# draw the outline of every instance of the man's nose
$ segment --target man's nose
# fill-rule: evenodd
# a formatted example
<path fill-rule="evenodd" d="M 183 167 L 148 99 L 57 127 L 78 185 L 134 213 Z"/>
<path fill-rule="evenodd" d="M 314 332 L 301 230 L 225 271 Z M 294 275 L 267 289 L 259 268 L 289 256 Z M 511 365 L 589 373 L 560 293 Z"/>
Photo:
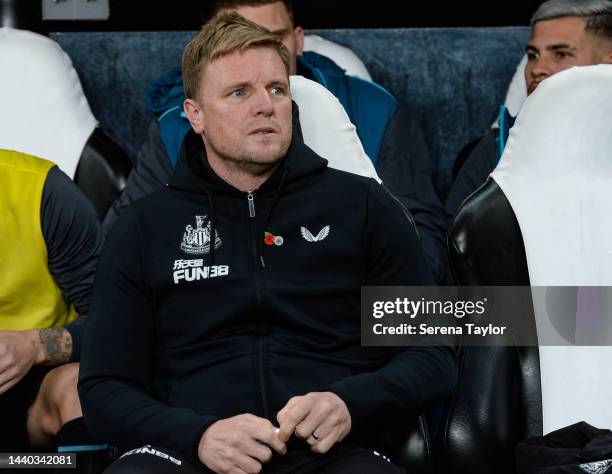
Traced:
<path fill-rule="evenodd" d="M 258 90 L 252 97 L 252 112 L 256 115 L 271 115 L 273 111 L 273 105 L 272 98 L 268 90 Z"/>
<path fill-rule="evenodd" d="M 541 56 L 534 60 L 531 70 L 531 74 L 533 78 L 540 77 L 547 77 L 551 75 L 552 71 L 550 60 L 543 56 Z"/>

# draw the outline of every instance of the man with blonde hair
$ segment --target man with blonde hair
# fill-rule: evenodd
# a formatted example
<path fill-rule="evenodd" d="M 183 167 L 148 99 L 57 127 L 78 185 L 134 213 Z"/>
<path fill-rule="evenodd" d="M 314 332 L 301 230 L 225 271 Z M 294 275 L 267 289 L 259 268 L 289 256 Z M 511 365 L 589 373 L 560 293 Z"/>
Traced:
<path fill-rule="evenodd" d="M 192 127 L 176 170 L 167 187 L 135 203 L 117 223 L 101 259 L 87 331 L 79 385 L 85 419 L 95 434 L 129 451 L 106 472 L 115 474 L 132 472 L 307 473 L 323 470 L 330 473 L 400 473 L 399 467 L 370 450 L 372 439 L 387 434 L 450 395 L 457 372 L 452 347 L 385 348 L 360 346 L 360 289 L 362 285 L 416 285 L 432 283 L 412 222 L 394 198 L 374 180 L 330 168 L 292 131 L 296 122 L 289 86 L 289 53 L 276 35 L 234 13 L 214 17 L 184 50 L 183 67 L 186 95 L 184 108 Z"/>
<path fill-rule="evenodd" d="M 235 12 L 278 35 L 288 49 L 291 75 L 301 75 L 322 85 L 338 99 L 356 130 L 365 151 L 386 187 L 409 211 L 414 218 L 426 258 L 438 282 L 444 281 L 447 275 L 447 261 L 445 245 L 446 225 L 442 206 L 433 184 L 433 167 L 421 127 L 415 114 L 408 106 L 378 84 L 349 74 L 330 58 L 313 51 L 305 51 L 305 32 L 294 19 L 293 1 L 289 0 L 215 0 L 206 3 L 208 18 L 220 13 Z M 182 100 L 181 68 L 174 68 L 151 84 L 147 96 L 147 106 L 157 119 L 150 125 L 148 137 L 139 151 L 136 165 L 120 198 L 113 204 L 104 221 L 104 228 L 108 231 L 120 214 L 131 202 L 164 186 L 176 165 L 185 136 L 190 126 L 183 113 Z"/>

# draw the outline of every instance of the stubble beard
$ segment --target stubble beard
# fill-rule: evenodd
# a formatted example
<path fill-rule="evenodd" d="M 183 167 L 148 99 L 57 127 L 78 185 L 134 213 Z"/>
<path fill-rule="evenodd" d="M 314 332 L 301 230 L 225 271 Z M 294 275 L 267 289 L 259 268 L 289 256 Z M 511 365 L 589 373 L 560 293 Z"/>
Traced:
<path fill-rule="evenodd" d="M 226 150 L 222 150 L 209 143 L 218 158 L 229 171 L 244 175 L 258 177 L 264 176 L 271 173 L 280 163 L 285 156 L 289 148 L 290 143 L 290 139 L 280 144 L 279 150 L 270 157 L 262 160 L 257 154 L 246 150 L 240 150 L 233 154 Z"/>
<path fill-rule="evenodd" d="M 246 154 L 239 157 L 234 157 L 226 155 L 219 155 L 220 159 L 224 162 L 227 168 L 243 174 L 254 176 L 262 176 L 267 174 L 277 166 L 285 155 L 283 152 L 282 154 L 274 155 L 271 159 L 261 162 L 255 156 Z"/>

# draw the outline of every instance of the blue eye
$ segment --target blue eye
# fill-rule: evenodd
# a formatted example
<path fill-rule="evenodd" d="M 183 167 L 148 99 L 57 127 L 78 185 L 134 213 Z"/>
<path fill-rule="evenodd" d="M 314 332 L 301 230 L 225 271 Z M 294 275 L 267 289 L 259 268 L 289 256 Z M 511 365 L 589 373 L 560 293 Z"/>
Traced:
<path fill-rule="evenodd" d="M 274 87 L 271 89 L 271 93 L 274 95 L 280 96 L 285 94 L 285 89 L 281 87 Z"/>
<path fill-rule="evenodd" d="M 231 92 L 230 95 L 234 97 L 240 97 L 244 95 L 244 93 L 243 89 L 238 89 L 236 90 Z"/>

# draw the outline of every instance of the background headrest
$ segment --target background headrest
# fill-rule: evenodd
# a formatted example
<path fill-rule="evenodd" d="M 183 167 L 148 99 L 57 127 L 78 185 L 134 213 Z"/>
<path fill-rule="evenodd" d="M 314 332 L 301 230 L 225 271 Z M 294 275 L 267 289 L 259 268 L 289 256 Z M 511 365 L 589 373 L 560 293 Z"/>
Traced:
<path fill-rule="evenodd" d="M 499 164 L 492 174 L 508 199 L 517 217 L 527 247 L 531 245 L 536 253 L 530 255 L 530 249 L 526 248 L 531 285 L 612 285 L 612 220 L 608 218 L 612 204 L 612 192 L 610 185 L 612 178 L 612 64 L 574 68 L 561 72 L 545 80 L 525 102 L 510 133 L 509 139 Z M 552 246 L 545 235 L 554 235 L 556 243 Z M 558 255 L 571 256 L 572 260 L 560 259 Z"/>
<path fill-rule="evenodd" d="M 365 65 L 359 57 L 350 49 L 337 43 L 328 40 L 316 35 L 305 35 L 304 40 L 304 51 L 312 51 L 327 57 L 343 69 L 350 75 L 356 76 L 371 81 L 372 79 Z"/>
<path fill-rule="evenodd" d="M 523 237 L 531 286 L 612 286 L 612 220 L 609 216 L 612 206 L 612 64 L 574 68 L 559 73 L 543 81 L 522 106 L 499 164 L 492 174 L 513 208 Z M 595 426 L 608 428 L 612 426 L 612 371 L 608 362 L 612 357 L 612 346 L 562 346 L 540 346 L 540 362 L 542 386 L 543 424 L 546 433 L 578 421 L 586 421 Z M 601 321 L 605 324 L 610 315 L 605 308 L 593 312 L 595 299 L 576 295 L 576 342 L 584 330 L 593 332 L 595 319 L 605 316 Z M 533 298 L 539 337 L 554 334 L 554 325 L 544 315 L 550 307 L 545 300 Z"/>
<path fill-rule="evenodd" d="M 304 140 L 307 145 L 318 154 L 329 161 L 329 167 L 373 178 L 381 182 L 371 161 L 366 154 L 356 132 L 356 128 L 350 121 L 343 107 L 335 96 L 324 87 L 317 83 L 301 76 L 291 76 L 290 81 L 292 97 L 299 107 L 300 123 Z"/>
<path fill-rule="evenodd" d="M 97 124 L 85 97 L 78 77 L 70 59 L 56 42 L 44 36 L 27 31 L 4 27 L 0 31 L 0 97 L 0 148 L 11 149 L 41 157 L 54 162 L 67 174 L 73 178 L 84 146 Z"/>
<path fill-rule="evenodd" d="M 527 57 L 525 54 L 517 66 L 514 74 L 508 87 L 504 101 L 504 105 L 512 117 L 516 117 L 527 97 L 527 87 L 525 77 L 525 69 L 527 62 Z M 492 127 L 499 127 L 499 116 L 492 125 Z"/>
<path fill-rule="evenodd" d="M 509 86 L 505 97 L 504 104 L 508 110 L 511 116 L 516 117 L 527 97 L 527 87 L 525 77 L 525 67 L 527 63 L 527 56 L 524 55 L 517 67 Z"/>

